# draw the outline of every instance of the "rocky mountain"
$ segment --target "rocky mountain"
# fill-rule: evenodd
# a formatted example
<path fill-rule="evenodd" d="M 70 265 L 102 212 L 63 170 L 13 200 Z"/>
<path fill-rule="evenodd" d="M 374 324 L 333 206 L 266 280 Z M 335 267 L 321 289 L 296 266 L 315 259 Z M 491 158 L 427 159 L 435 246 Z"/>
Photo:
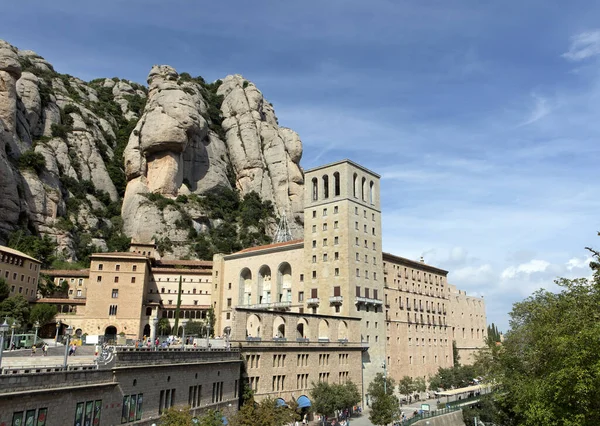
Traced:
<path fill-rule="evenodd" d="M 266 241 L 258 234 L 273 233 L 276 217 L 286 213 L 295 236 L 301 236 L 303 172 L 299 164 L 303 146 L 296 132 L 279 126 L 272 106 L 253 83 L 238 75 L 228 76 L 211 84 L 165 65 L 151 67 L 146 86 L 118 78 L 84 81 L 55 71 L 51 64 L 32 51 L 20 50 L 0 40 L 0 198 L 0 242 L 5 242 L 20 229 L 22 234 L 48 235 L 66 259 L 79 259 L 92 250 L 121 250 L 130 239 L 141 242 L 157 241 L 165 256 L 203 257 L 220 250 L 215 236 L 243 216 L 228 233 L 243 246 Z M 228 209 L 242 209 L 238 216 L 213 208 L 229 201 Z M 249 212 L 261 217 L 251 221 Z"/>

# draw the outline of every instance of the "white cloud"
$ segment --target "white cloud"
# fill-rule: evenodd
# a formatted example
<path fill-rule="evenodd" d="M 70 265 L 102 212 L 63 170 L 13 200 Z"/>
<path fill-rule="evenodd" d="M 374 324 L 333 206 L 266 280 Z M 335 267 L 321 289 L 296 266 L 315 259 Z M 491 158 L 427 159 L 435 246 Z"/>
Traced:
<path fill-rule="evenodd" d="M 451 283 L 459 287 L 473 283 L 482 283 L 493 284 L 495 279 L 493 270 L 491 264 L 484 264 L 477 266 L 467 266 L 450 272 Z"/>
<path fill-rule="evenodd" d="M 566 264 L 566 267 L 568 271 L 572 271 L 576 269 L 587 269 L 592 259 L 592 257 L 586 257 L 584 258 L 573 258 L 569 260 Z"/>
<path fill-rule="evenodd" d="M 551 264 L 547 261 L 534 259 L 530 261 L 516 266 L 510 266 L 502 271 L 501 276 L 502 279 L 514 279 L 521 275 L 529 275 L 540 272 L 545 272 Z"/>
<path fill-rule="evenodd" d="M 532 96 L 535 102 L 533 109 L 526 120 L 519 126 L 525 126 L 533 123 L 543 118 L 551 113 L 552 109 L 547 99 L 543 97 L 533 94 Z"/>
<path fill-rule="evenodd" d="M 600 30 L 584 32 L 576 35 L 571 38 L 571 44 L 568 52 L 564 53 L 562 56 L 572 61 L 580 61 L 595 56 L 600 55 Z"/>

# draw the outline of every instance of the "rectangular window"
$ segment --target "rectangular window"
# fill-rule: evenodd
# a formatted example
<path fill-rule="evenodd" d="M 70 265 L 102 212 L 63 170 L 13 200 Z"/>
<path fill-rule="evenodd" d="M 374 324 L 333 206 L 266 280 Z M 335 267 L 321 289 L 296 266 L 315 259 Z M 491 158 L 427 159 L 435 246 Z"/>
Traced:
<path fill-rule="evenodd" d="M 312 263 L 316 263 L 316 255 L 313 255 L 312 258 Z"/>
<path fill-rule="evenodd" d="M 299 302 L 303 302 L 304 300 L 304 293 L 305 292 L 302 291 L 298 292 L 298 300 Z"/>
<path fill-rule="evenodd" d="M 97 282 L 101 282 L 102 280 L 102 276 L 98 276 L 97 278 Z"/>
<path fill-rule="evenodd" d="M 327 255 L 327 253 L 324 253 L 323 256 L 323 261 L 326 262 L 328 260 Z"/>
<path fill-rule="evenodd" d="M 118 289 L 113 289 L 112 292 L 112 298 L 118 298 Z"/>
<path fill-rule="evenodd" d="M 303 282 L 304 280 L 304 274 L 300 274 L 300 282 Z"/>
<path fill-rule="evenodd" d="M 231 298 L 227 298 L 227 307 L 231 307 L 232 305 L 232 300 Z"/>
<path fill-rule="evenodd" d="M 323 223 L 322 227 L 323 231 L 327 231 L 327 223 Z"/>
<path fill-rule="evenodd" d="M 341 287 L 339 286 L 335 286 L 334 289 L 334 296 L 341 296 Z"/>
<path fill-rule="evenodd" d="M 114 278 L 114 283 L 118 283 L 119 281 L 119 277 L 117 276 L 115 277 Z"/>
<path fill-rule="evenodd" d="M 131 277 L 131 283 L 135 283 L 136 281 L 136 277 Z"/>
<path fill-rule="evenodd" d="M 317 244 L 317 242 L 318 241 L 314 240 L 312 242 L 312 248 L 316 248 Z"/>
<path fill-rule="evenodd" d="M 103 264 L 99 264 L 98 266 L 98 270 L 101 271 L 103 270 Z"/>
<path fill-rule="evenodd" d="M 355 222 L 355 230 L 358 230 L 359 228 L 359 223 L 357 222 Z"/>
<path fill-rule="evenodd" d="M 326 217 L 327 215 L 327 208 L 324 208 L 323 211 L 323 217 Z"/>
<path fill-rule="evenodd" d="M 133 265 L 132 267 L 132 271 L 135 272 L 137 271 L 137 265 Z"/>
<path fill-rule="evenodd" d="M 318 296 L 318 289 L 314 288 L 312 289 L 311 290 L 311 298 L 317 298 Z"/>
<path fill-rule="evenodd" d="M 116 271 L 120 271 L 120 266 L 118 263 L 115 268 Z"/>
<path fill-rule="evenodd" d="M 315 279 L 317 278 L 317 274 L 316 271 L 312 271 L 312 278 Z"/>
<path fill-rule="evenodd" d="M 338 245 L 339 243 L 339 237 L 335 236 L 337 237 L 334 237 L 334 245 Z"/>
<path fill-rule="evenodd" d="M 328 241 L 326 237 L 324 240 L 323 238 L 323 245 L 324 247 L 328 245 Z"/>
<path fill-rule="evenodd" d="M 339 268 L 335 268 L 334 270 L 334 274 L 335 276 L 339 276 Z"/>
<path fill-rule="evenodd" d="M 339 252 L 334 252 L 334 260 L 339 260 Z"/>
<path fill-rule="evenodd" d="M 334 223 L 334 229 L 338 229 L 339 227 L 339 223 L 340 222 L 336 221 Z"/>
<path fill-rule="evenodd" d="M 312 232 L 315 233 L 316 233 L 316 225 L 312 225 Z"/>
<path fill-rule="evenodd" d="M 316 218 L 317 213 L 316 210 L 313 210 L 312 213 L 312 218 Z"/>

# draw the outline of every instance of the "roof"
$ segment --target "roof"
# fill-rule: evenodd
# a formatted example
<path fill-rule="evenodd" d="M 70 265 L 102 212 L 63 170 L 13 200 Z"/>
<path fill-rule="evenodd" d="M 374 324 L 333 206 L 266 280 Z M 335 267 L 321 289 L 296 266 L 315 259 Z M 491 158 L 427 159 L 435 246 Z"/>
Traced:
<path fill-rule="evenodd" d="M 41 264 L 42 262 L 20 251 L 4 246 L 0 246 L 0 251 L 14 255 L 26 258 L 34 262 Z"/>
<path fill-rule="evenodd" d="M 212 275 L 212 269 L 184 269 L 168 268 L 152 267 L 151 269 L 152 273 L 158 273 L 181 274 L 193 274 Z"/>
<path fill-rule="evenodd" d="M 391 254 L 392 253 L 383 252 L 383 261 L 388 261 L 402 263 L 406 263 L 411 265 L 414 267 L 418 267 L 429 270 L 444 274 L 448 274 L 448 271 L 427 264 L 423 262 L 413 260 L 399 256 Z"/>
<path fill-rule="evenodd" d="M 213 263 L 212 261 L 200 260 L 168 260 L 163 259 L 155 261 L 157 266 L 164 265 L 187 266 L 203 266 L 212 267 Z"/>
<path fill-rule="evenodd" d="M 85 305 L 86 303 L 86 299 L 84 298 L 73 299 L 67 298 L 43 298 L 36 300 L 35 304 L 36 303 L 42 303 L 63 304 L 68 304 Z"/>
<path fill-rule="evenodd" d="M 199 309 L 209 309 L 211 305 L 180 305 L 180 309 L 190 310 Z M 172 309 L 176 309 L 176 304 L 174 305 L 167 305 L 163 304 L 163 309 L 172 308 Z"/>
<path fill-rule="evenodd" d="M 68 277 L 89 277 L 89 269 L 81 269 L 79 270 L 41 270 L 40 272 L 47 275 L 57 277 L 65 276 Z"/>
<path fill-rule="evenodd" d="M 244 249 L 232 254 L 238 254 L 251 252 L 268 249 L 282 247 L 295 244 L 302 243 L 303 243 L 303 239 L 298 239 L 289 241 L 286 242 L 274 243 L 266 245 L 252 247 Z"/>
<path fill-rule="evenodd" d="M 474 386 L 470 386 L 462 388 L 454 389 L 446 391 L 441 392 L 437 392 L 438 395 L 443 396 L 452 396 L 470 392 L 478 391 L 482 389 L 482 385 L 472 385 Z"/>
<path fill-rule="evenodd" d="M 94 253 L 90 256 L 93 257 L 127 257 L 139 259 L 148 259 L 148 256 L 133 252 L 100 252 L 98 253 Z"/>

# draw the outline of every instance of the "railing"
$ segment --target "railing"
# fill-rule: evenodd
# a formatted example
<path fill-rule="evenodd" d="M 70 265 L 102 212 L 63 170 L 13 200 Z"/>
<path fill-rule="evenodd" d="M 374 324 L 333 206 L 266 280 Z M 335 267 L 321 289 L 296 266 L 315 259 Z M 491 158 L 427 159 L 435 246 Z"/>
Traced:
<path fill-rule="evenodd" d="M 330 304 L 334 304 L 341 305 L 343 302 L 343 296 L 333 296 L 329 298 L 329 299 Z"/>
<path fill-rule="evenodd" d="M 313 305 L 318 306 L 320 302 L 319 298 L 310 298 L 308 299 L 307 300 L 307 305 Z"/>
<path fill-rule="evenodd" d="M 291 306 L 291 302 L 287 301 L 283 302 L 279 302 L 263 303 L 250 305 L 247 307 L 254 309 L 289 309 Z"/>
<path fill-rule="evenodd" d="M 426 419 L 443 415 L 449 414 L 453 412 L 461 410 L 461 407 L 451 406 L 447 408 L 438 409 L 431 411 L 425 411 L 410 418 L 404 421 L 399 421 L 400 426 L 408 426 L 420 421 Z"/>
<path fill-rule="evenodd" d="M 366 297 L 356 296 L 356 304 L 366 304 L 381 305 L 383 304 L 382 300 L 378 299 L 375 299 Z"/>
<path fill-rule="evenodd" d="M 73 371 L 96 370 L 98 369 L 98 365 L 94 364 L 75 364 L 73 365 L 67 365 L 67 367 L 60 365 L 49 365 L 43 366 L 39 365 L 33 366 L 20 366 L 4 367 L 0 368 L 0 375 L 30 374 L 35 374 L 55 372 L 66 371 Z"/>

